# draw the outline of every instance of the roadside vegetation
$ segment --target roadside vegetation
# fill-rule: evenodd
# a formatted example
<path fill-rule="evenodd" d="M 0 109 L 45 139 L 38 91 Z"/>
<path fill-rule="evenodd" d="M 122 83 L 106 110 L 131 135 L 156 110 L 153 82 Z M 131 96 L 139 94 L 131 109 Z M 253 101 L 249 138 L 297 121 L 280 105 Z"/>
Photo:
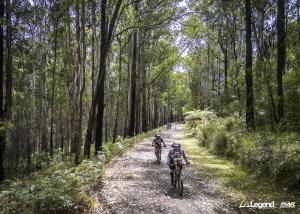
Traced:
<path fill-rule="evenodd" d="M 270 200 L 280 202 L 280 200 L 300 201 L 299 191 L 300 183 L 300 171 L 299 167 L 300 163 L 300 135 L 295 132 L 272 132 L 261 129 L 254 132 L 247 132 L 245 128 L 243 119 L 237 115 L 223 118 L 217 116 L 215 112 L 207 110 L 187 112 L 185 119 L 190 132 L 190 135 L 184 145 L 200 167 L 206 169 L 209 173 L 218 177 L 227 187 L 232 190 L 227 192 L 239 200 L 244 199 L 266 201 Z"/>
<path fill-rule="evenodd" d="M 0 186 L 0 213 L 75 213 L 82 213 L 85 208 L 91 208 L 99 205 L 90 198 L 93 188 L 99 185 L 103 168 L 107 163 L 115 157 L 121 155 L 134 145 L 134 144 L 151 135 L 158 129 L 140 134 L 132 138 L 118 138 L 116 143 L 108 142 L 103 145 L 103 150 L 97 157 L 90 160 L 84 160 L 80 165 L 76 166 L 73 161 L 61 155 L 55 155 L 49 164 L 43 169 L 32 173 L 19 179 L 4 182 Z"/>

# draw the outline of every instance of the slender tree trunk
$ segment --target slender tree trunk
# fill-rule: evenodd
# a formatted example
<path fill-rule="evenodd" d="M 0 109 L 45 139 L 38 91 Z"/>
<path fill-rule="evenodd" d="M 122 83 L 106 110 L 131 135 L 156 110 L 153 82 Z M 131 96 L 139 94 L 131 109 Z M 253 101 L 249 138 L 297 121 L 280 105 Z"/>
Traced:
<path fill-rule="evenodd" d="M 25 127 L 26 131 L 26 140 L 27 146 L 26 151 L 27 165 L 27 169 L 28 173 L 30 171 L 31 163 L 31 143 L 30 141 L 31 137 L 31 133 L 30 126 L 28 122 L 28 117 L 26 113 L 25 117 L 26 129 Z"/>
<path fill-rule="evenodd" d="M 114 123 L 113 136 L 113 143 L 115 143 L 117 135 L 118 122 L 119 116 L 120 97 L 121 90 L 121 86 L 122 68 L 122 44 L 120 39 L 119 42 L 119 54 L 118 71 L 119 78 L 118 83 L 118 92 L 117 99 L 116 114 Z"/>
<path fill-rule="evenodd" d="M 133 33 L 132 34 L 132 59 L 131 70 L 130 89 L 130 95 L 131 93 L 130 100 L 130 112 L 129 123 L 128 132 L 129 136 L 134 136 L 135 132 L 136 118 L 136 104 L 137 94 L 136 87 L 137 81 L 136 83 L 137 75 L 137 29 L 134 29 Z M 137 14 L 138 9 L 137 2 L 135 5 L 135 11 Z"/>
<path fill-rule="evenodd" d="M 297 56 L 296 54 L 297 64 L 299 67 L 300 63 L 300 0 L 297 0 L 297 1 L 296 5 L 297 3 L 296 9 L 297 7 Z"/>
<path fill-rule="evenodd" d="M 109 28 L 107 29 L 108 25 L 106 19 L 106 0 L 102 0 L 101 3 L 101 43 L 100 60 L 98 77 L 97 82 L 95 89 L 95 96 L 93 97 L 91 106 L 89 114 L 88 125 L 86 136 L 85 145 L 85 155 L 88 159 L 90 155 L 90 145 L 91 145 L 93 129 L 95 121 L 96 119 L 96 134 L 95 151 L 95 155 L 101 150 L 102 144 L 102 131 L 103 121 L 104 99 L 104 92 L 105 86 L 104 88 L 106 58 L 110 46 L 113 33 L 121 4 L 123 0 L 118 0 L 115 4 L 115 6 L 111 20 L 109 24 Z M 96 117 L 96 110 L 98 104 L 98 111 Z"/>
<path fill-rule="evenodd" d="M 0 122 L 4 122 L 3 100 L 3 57 L 3 33 L 4 13 L 4 1 L 0 1 Z M 3 131 L 1 131 L 0 134 L 0 182 L 4 180 L 4 176 L 3 157 L 5 148 L 4 135 Z"/>
<path fill-rule="evenodd" d="M 57 31 L 55 26 L 54 29 L 55 33 L 54 38 L 54 62 L 52 72 L 52 89 L 51 106 L 51 113 L 50 130 L 50 141 L 49 146 L 50 144 L 50 156 L 53 157 L 53 135 L 54 131 L 53 127 L 54 123 L 54 108 L 55 90 L 55 76 L 56 70 L 57 52 Z"/>
<path fill-rule="evenodd" d="M 97 102 L 96 100 L 97 106 L 96 124 L 95 149 L 95 155 L 97 155 L 99 151 L 103 150 L 102 149 L 103 127 L 104 102 L 105 85 L 106 67 L 106 61 L 108 53 L 108 49 L 106 49 L 107 37 L 107 25 L 106 8 L 106 4 L 107 4 L 106 0 L 102 0 L 101 3 L 101 41 L 100 62 L 100 68 L 99 73 L 98 75 L 102 78 L 100 81 L 100 90 L 97 96 Z"/>
<path fill-rule="evenodd" d="M 92 46 L 92 77 L 91 75 L 92 83 L 92 97 L 94 97 L 95 83 L 95 50 L 96 32 L 96 4 L 95 0 L 92 0 L 91 4 L 92 14 Z"/>
<path fill-rule="evenodd" d="M 10 0 L 6 0 L 6 47 L 7 51 L 6 64 L 6 90 L 5 105 L 4 110 L 5 118 L 8 122 L 11 118 L 12 114 L 12 85 L 13 80 L 12 75 L 12 37 L 11 18 L 11 7 Z"/>
<path fill-rule="evenodd" d="M 277 121 L 276 108 L 274 100 L 271 86 L 269 82 L 270 81 L 267 81 L 267 85 L 269 97 L 271 106 L 272 107 L 271 112 L 272 118 L 271 118 L 272 120 L 272 124 L 273 122 L 273 121 Z"/>
<path fill-rule="evenodd" d="M 251 30 L 251 1 L 249 0 L 245 0 L 245 5 L 246 15 L 245 19 L 246 27 L 246 77 L 245 75 L 246 81 L 246 125 L 249 130 L 251 130 L 255 128 L 254 121 L 254 108 L 253 93 L 252 72 L 252 51 Z"/>
<path fill-rule="evenodd" d="M 64 117 L 62 113 L 62 102 L 60 105 L 60 109 L 59 113 L 60 117 L 60 130 L 59 128 L 60 132 L 60 147 L 62 155 L 64 151 L 64 143 L 65 139 L 64 132 L 64 126 L 63 121 L 64 121 L 63 119 Z"/>
<path fill-rule="evenodd" d="M 145 132 L 146 132 L 148 128 L 147 125 L 147 120 L 148 116 L 147 111 L 147 102 L 146 85 L 146 73 L 147 71 L 145 67 L 143 66 L 141 73 L 142 71 L 142 80 L 141 78 L 142 82 L 142 131 Z"/>
<path fill-rule="evenodd" d="M 284 105 L 283 90 L 283 86 L 282 77 L 284 73 L 286 60 L 286 55 L 285 32 L 285 0 L 278 0 L 277 3 L 278 14 L 277 15 L 277 35 L 278 39 L 277 44 L 277 99 L 278 123 L 283 118 L 284 114 Z"/>
<path fill-rule="evenodd" d="M 75 8 L 76 16 L 76 29 L 77 51 L 77 56 L 76 71 L 74 79 L 74 113 L 73 117 L 74 123 L 74 128 L 73 132 L 72 143 L 74 145 L 75 151 L 74 149 L 75 155 L 75 164 L 79 164 L 80 162 L 81 141 L 82 135 L 82 126 L 83 104 L 83 96 L 85 84 L 85 60 L 86 56 L 85 37 L 85 0 L 77 0 Z"/>
<path fill-rule="evenodd" d="M 158 107 L 159 109 L 158 103 L 157 96 L 155 92 L 154 105 L 154 109 L 153 128 L 157 128 L 159 124 L 159 118 Z"/>
<path fill-rule="evenodd" d="M 39 123 L 41 124 L 40 127 L 40 134 L 39 138 L 40 152 L 47 153 L 48 151 L 47 130 L 47 105 L 46 107 L 47 102 L 46 93 L 47 89 L 46 78 L 46 70 L 48 45 L 46 42 L 46 35 L 48 34 L 47 27 L 41 20 L 40 26 L 41 24 L 40 33 L 39 31 L 40 37 L 40 43 L 42 44 L 42 48 L 40 50 L 40 72 L 41 70 L 40 79 L 40 92 L 41 90 L 40 105 L 39 107 L 40 111 L 40 117 L 39 115 L 40 120 Z"/>
<path fill-rule="evenodd" d="M 101 151 L 102 151 L 103 132 L 103 121 L 105 102 L 104 104 L 105 93 L 104 95 L 105 88 L 104 81 L 102 85 L 101 83 L 101 91 L 99 95 L 97 106 L 98 106 L 97 110 L 96 123 L 96 133 L 95 140 L 96 138 L 95 145 L 95 155 L 99 154 L 97 153 Z"/>
<path fill-rule="evenodd" d="M 224 82 L 225 94 L 227 94 L 228 90 L 228 86 L 227 82 L 228 76 L 228 48 L 226 44 L 225 48 L 224 57 Z"/>
<path fill-rule="evenodd" d="M 218 35 L 219 39 L 218 37 L 219 46 L 223 54 L 224 60 L 223 59 L 224 65 L 224 89 L 225 95 L 227 95 L 228 89 L 227 81 L 228 71 L 228 47 L 227 40 L 224 42 L 222 37 L 225 35 L 222 35 L 222 29 L 219 29 Z M 227 36 L 226 37 L 227 39 Z M 227 44 L 224 44 L 225 43 Z"/>

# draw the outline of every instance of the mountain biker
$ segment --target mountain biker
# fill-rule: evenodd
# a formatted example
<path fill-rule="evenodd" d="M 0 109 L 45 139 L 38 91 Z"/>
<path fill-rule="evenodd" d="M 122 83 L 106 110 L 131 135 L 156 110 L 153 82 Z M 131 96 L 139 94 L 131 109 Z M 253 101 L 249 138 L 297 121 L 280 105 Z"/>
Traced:
<path fill-rule="evenodd" d="M 162 146 L 162 144 L 165 148 L 166 147 L 166 143 L 165 145 L 163 138 L 159 135 L 155 134 L 155 137 L 153 141 L 152 142 L 152 146 L 156 147 L 155 148 L 155 154 L 157 159 L 157 163 L 160 164 L 161 160 Z"/>
<path fill-rule="evenodd" d="M 186 164 L 190 164 L 190 162 L 188 160 L 184 150 L 182 149 L 180 144 L 178 143 L 173 143 L 170 150 L 169 151 L 167 159 L 167 164 L 168 164 L 171 171 L 170 170 L 171 182 L 172 186 L 174 182 L 174 171 L 175 167 L 174 162 L 174 158 L 179 158 L 183 157 L 184 161 L 185 159 Z M 182 169 L 182 165 L 181 164 L 180 169 Z"/>

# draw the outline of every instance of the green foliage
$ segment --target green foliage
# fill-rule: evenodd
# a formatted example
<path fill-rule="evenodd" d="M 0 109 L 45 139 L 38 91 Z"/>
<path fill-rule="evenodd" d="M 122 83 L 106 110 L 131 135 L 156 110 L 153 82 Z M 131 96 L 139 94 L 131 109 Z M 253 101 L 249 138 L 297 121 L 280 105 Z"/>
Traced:
<path fill-rule="evenodd" d="M 10 122 L 9 122 L 5 121 L 7 122 L 0 122 L 0 131 L 5 131 L 3 132 L 9 131 L 14 129 L 14 125 Z"/>
<path fill-rule="evenodd" d="M 10 213 L 21 212 L 26 213 L 30 212 L 39 213 L 49 213 L 78 211 L 83 210 L 84 207 L 89 207 L 91 204 L 91 199 L 86 195 L 83 197 L 85 193 L 90 191 L 90 187 L 97 181 L 101 171 L 103 163 L 101 160 L 88 161 L 84 161 L 77 167 L 73 166 L 71 163 L 63 161 L 60 156 L 55 156 L 48 167 L 48 168 L 40 172 L 35 172 L 25 179 L 13 181 L 8 183 L 8 188 L 0 194 L 1 201 L 0 206 L 1 213 Z"/>
<path fill-rule="evenodd" d="M 185 116 L 185 120 L 189 125 L 190 127 L 195 128 L 199 121 L 201 121 L 201 123 L 206 124 L 206 123 L 211 121 L 215 121 L 217 118 L 216 114 L 212 111 L 206 110 L 202 111 L 190 111 L 185 113 L 186 117 Z"/>
<path fill-rule="evenodd" d="M 95 159 L 91 160 L 84 160 L 79 166 L 75 166 L 69 161 L 64 160 L 61 156 L 57 155 L 53 158 L 49 165 L 44 170 L 32 173 L 26 179 L 19 179 L 12 181 L 7 181 L 0 186 L 0 213 L 74 213 L 81 213 L 86 208 L 92 207 L 96 204 L 90 196 L 93 187 L 99 183 L 103 166 L 113 158 L 120 155 L 137 142 L 157 131 L 158 130 L 153 130 L 146 133 L 143 133 L 132 138 L 128 138 L 124 139 L 120 137 L 117 140 L 115 144 L 109 142 L 104 144 L 102 153 Z"/>
<path fill-rule="evenodd" d="M 217 155 L 221 155 L 224 156 L 228 146 L 228 137 L 226 131 L 224 129 L 220 129 L 216 131 L 216 132 L 213 136 L 213 150 Z"/>
<path fill-rule="evenodd" d="M 284 79 L 286 94 L 285 93 L 287 103 L 286 104 L 286 113 L 284 125 L 286 127 L 281 127 L 289 130 L 298 131 L 300 130 L 300 113 L 299 109 L 300 103 L 300 71 L 299 66 L 298 68 L 287 74 L 286 75 Z"/>
<path fill-rule="evenodd" d="M 194 115 L 204 115 L 205 119 L 201 118 L 202 119 L 193 120 L 193 123 L 188 122 L 191 129 L 198 138 L 200 145 L 205 146 L 214 154 L 234 160 L 250 172 L 269 177 L 272 180 L 285 186 L 292 188 L 299 187 L 300 181 L 300 143 L 300 135 L 292 132 L 280 132 L 258 131 L 250 133 L 246 132 L 243 120 L 237 116 L 228 117 L 224 118 L 210 119 L 213 112 L 209 113 L 205 111 L 201 114 L 200 111 L 190 112 L 186 118 L 187 122 L 193 118 L 200 118 Z"/>

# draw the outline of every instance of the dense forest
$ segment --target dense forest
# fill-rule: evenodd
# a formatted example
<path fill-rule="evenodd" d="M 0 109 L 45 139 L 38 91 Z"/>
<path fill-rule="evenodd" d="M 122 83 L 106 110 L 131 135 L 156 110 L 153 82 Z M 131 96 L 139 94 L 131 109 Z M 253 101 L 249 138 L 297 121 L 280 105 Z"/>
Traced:
<path fill-rule="evenodd" d="M 193 110 L 212 111 L 219 117 L 235 116 L 248 133 L 266 132 L 295 136 L 282 141 L 299 147 L 300 117 L 300 0 L 294 0 L 143 0 L 88 0 L 0 0 L 0 6 L 0 140 L 0 179 L 4 189 L 9 180 L 24 178 L 34 172 L 42 171 L 48 168 L 52 162 L 67 163 L 75 168 L 86 160 L 97 159 L 103 152 L 106 144 L 112 145 L 157 128 L 167 123 L 180 122 Z M 295 153 L 293 173 L 299 173 L 299 153 Z M 299 185 L 299 178 L 294 183 Z"/>
<path fill-rule="evenodd" d="M 117 136 L 130 136 L 159 126 L 171 120 L 179 119 L 184 102 L 184 95 L 188 89 L 173 86 L 184 85 L 187 79 L 182 73 L 172 73 L 172 69 L 179 60 L 179 50 L 173 43 L 175 32 L 171 33 L 171 23 L 183 16 L 182 12 L 172 7 L 173 1 L 126 2 L 122 1 L 113 2 L 79 1 L 6 1 L 2 17 L 3 23 L 1 40 L 4 45 L 1 49 L 2 56 L 1 83 L 2 123 L 1 160 L 4 156 L 4 167 L 8 174 L 17 170 L 40 168 L 42 162 L 59 152 L 65 155 L 74 155 L 76 164 L 84 157 L 90 157 L 92 143 L 96 154 L 101 151 L 102 143 L 108 140 L 116 140 Z M 84 147 L 83 157 L 81 147 Z"/>

